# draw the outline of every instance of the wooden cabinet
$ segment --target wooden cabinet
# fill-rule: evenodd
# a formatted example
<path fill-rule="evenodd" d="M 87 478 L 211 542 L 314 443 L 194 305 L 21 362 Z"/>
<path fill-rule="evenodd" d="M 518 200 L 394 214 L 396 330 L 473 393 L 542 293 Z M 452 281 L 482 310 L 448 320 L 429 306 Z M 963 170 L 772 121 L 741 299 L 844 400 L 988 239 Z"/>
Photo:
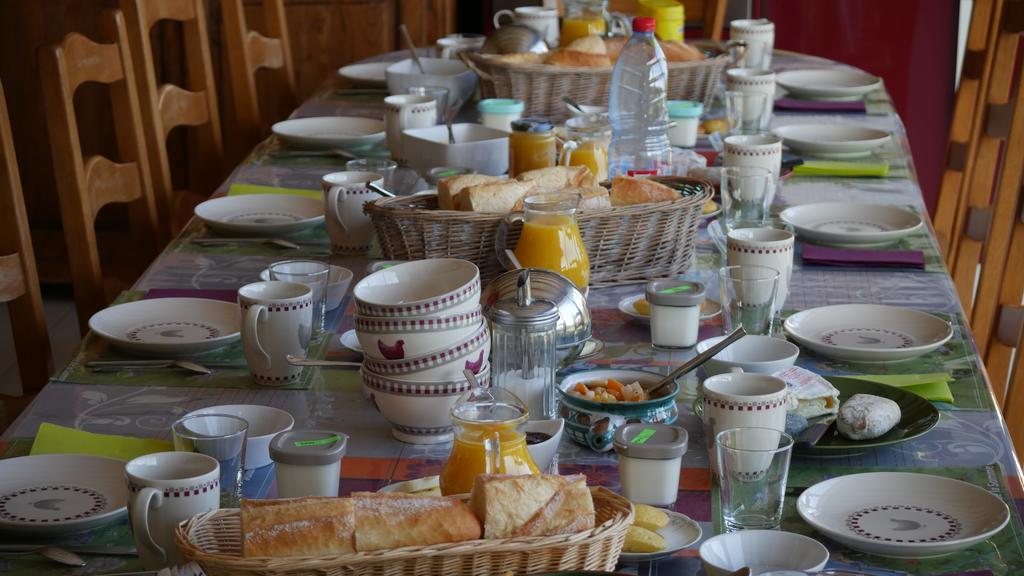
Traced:
<path fill-rule="evenodd" d="M 40 47 L 58 42 L 69 32 L 79 32 L 95 38 L 97 17 L 103 9 L 117 8 L 118 0 L 0 0 L 1 45 L 0 76 L 6 88 L 13 132 L 42 282 L 69 282 L 67 264 L 54 179 L 38 75 L 37 53 Z M 401 47 L 396 28 L 404 21 L 418 45 L 429 45 L 438 37 L 454 31 L 455 0 L 285 0 L 300 99 L 304 99 L 341 65 Z M 109 107 L 99 87 L 87 87 L 76 97 L 83 148 L 89 153 L 113 151 L 113 127 Z M 219 0 L 207 0 L 211 45 L 225 131 L 230 131 L 231 110 L 225 104 L 226 79 Z M 181 74 L 181 48 L 175 27 L 166 25 L 155 30 L 161 49 L 159 68 L 168 80 Z M 247 15 L 253 28 L 261 29 L 258 0 L 246 0 Z M 108 226 L 116 228 L 123 215 L 106 217 Z M 182 141 L 170 154 L 181 153 Z"/>

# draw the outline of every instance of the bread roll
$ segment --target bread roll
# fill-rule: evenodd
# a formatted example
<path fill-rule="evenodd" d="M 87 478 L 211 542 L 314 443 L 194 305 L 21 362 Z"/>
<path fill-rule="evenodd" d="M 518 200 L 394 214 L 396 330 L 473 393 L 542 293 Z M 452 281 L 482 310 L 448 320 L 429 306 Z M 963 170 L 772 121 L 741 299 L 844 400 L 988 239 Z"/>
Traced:
<path fill-rule="evenodd" d="M 422 546 L 479 539 L 481 535 L 481 524 L 469 507 L 461 501 L 445 498 L 429 497 L 392 493 L 373 493 L 357 492 L 352 495 L 355 514 L 355 547 L 358 552 L 399 548 L 407 546 Z"/>
<path fill-rule="evenodd" d="M 681 62 L 701 60 L 705 59 L 704 54 L 695 47 L 680 41 L 658 41 L 665 55 L 668 62 Z"/>
<path fill-rule="evenodd" d="M 608 191 L 603 186 L 591 186 L 571 187 L 558 190 L 557 193 L 564 194 L 571 194 L 579 196 L 578 210 L 583 211 L 610 209 L 612 206 Z M 513 207 L 513 211 L 519 211 L 523 210 L 525 203 L 525 196 Z"/>
<path fill-rule="evenodd" d="M 616 61 L 622 49 L 629 37 L 612 37 L 604 39 L 604 41 L 607 55 L 613 62 Z"/>
<path fill-rule="evenodd" d="M 616 176 L 613 181 L 610 194 L 612 206 L 623 206 L 646 203 L 669 201 L 680 198 L 680 193 L 672 188 L 648 179 L 625 176 Z"/>
<path fill-rule="evenodd" d="M 532 182 L 540 191 L 557 191 L 567 187 L 587 186 L 593 183 L 593 177 L 588 167 L 584 166 L 554 166 L 526 171 L 517 176 L 517 180 L 525 182 Z"/>
<path fill-rule="evenodd" d="M 471 186 L 461 191 L 458 198 L 459 209 L 477 212 L 487 212 L 506 213 L 510 212 L 518 201 L 535 189 L 534 183 L 530 182 L 507 181 L 502 183 L 486 184 Z"/>
<path fill-rule="evenodd" d="M 543 62 L 545 54 L 530 52 L 523 52 L 521 53 L 513 53 L 495 56 L 493 56 L 494 59 L 500 62 L 508 64 L 539 64 Z"/>
<path fill-rule="evenodd" d="M 611 60 L 607 55 L 601 54 L 594 54 L 565 49 L 552 52 L 548 57 L 545 62 L 550 65 L 554 65 L 572 67 L 587 67 L 600 68 L 609 67 L 613 64 Z"/>
<path fill-rule="evenodd" d="M 604 42 L 601 36 L 595 34 L 579 38 L 573 41 L 565 47 L 566 50 L 601 55 L 607 55 L 607 50 Z"/>
<path fill-rule="evenodd" d="M 476 174 L 466 174 L 441 179 L 438 183 L 438 208 L 444 210 L 458 210 L 460 209 L 457 203 L 458 194 L 467 187 L 475 185 L 505 181 L 505 179 L 497 176 L 492 176 Z"/>
<path fill-rule="evenodd" d="M 595 519 L 592 497 L 586 485 L 584 476 L 530 475 L 517 476 L 501 475 L 478 475 L 475 481 L 470 500 L 470 506 L 484 524 L 484 538 L 504 538 L 518 536 L 544 536 L 573 533 L 593 528 Z"/>
<path fill-rule="evenodd" d="M 354 552 L 354 520 L 352 500 L 345 498 L 315 497 L 271 500 L 242 500 L 241 513 L 243 536 L 243 556 L 249 557 L 258 556 L 278 557 L 341 554 Z"/>

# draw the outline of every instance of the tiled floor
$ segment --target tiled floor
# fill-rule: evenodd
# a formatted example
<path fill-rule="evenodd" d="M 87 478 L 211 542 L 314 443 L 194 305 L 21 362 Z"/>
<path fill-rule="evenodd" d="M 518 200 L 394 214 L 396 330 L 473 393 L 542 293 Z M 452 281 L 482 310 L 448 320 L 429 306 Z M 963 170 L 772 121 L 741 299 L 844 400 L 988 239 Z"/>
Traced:
<path fill-rule="evenodd" d="M 43 290 L 44 304 L 55 367 L 60 368 L 70 360 L 79 345 L 80 340 L 73 298 L 69 288 L 51 288 L 47 287 Z M 0 304 L 0 395 L 20 395 L 20 380 L 10 323 L 6 305 Z"/>

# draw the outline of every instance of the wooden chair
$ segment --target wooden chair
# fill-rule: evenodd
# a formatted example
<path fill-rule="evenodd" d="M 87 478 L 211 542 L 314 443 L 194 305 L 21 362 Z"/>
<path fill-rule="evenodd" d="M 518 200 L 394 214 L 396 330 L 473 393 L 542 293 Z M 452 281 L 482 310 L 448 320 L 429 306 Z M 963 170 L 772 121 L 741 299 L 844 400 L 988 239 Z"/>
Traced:
<path fill-rule="evenodd" d="M 722 39 L 724 21 L 728 0 L 681 0 L 684 6 L 686 22 L 690 23 L 698 21 L 702 23 L 702 38 L 718 41 Z M 637 0 L 610 0 L 608 7 L 609 11 L 633 14 L 637 13 Z"/>
<path fill-rule="evenodd" d="M 53 369 L 50 343 L 43 308 L 29 228 L 3 87 L 0 83 L 0 303 L 6 303 L 11 323 L 23 395 L 36 394 L 45 384 Z"/>
<path fill-rule="evenodd" d="M 264 27 L 269 37 L 248 28 L 242 0 L 221 0 L 229 79 L 235 119 L 235 136 L 238 140 L 240 149 L 249 149 L 266 135 L 269 125 L 288 114 L 296 105 L 296 86 L 283 0 L 262 0 L 262 7 Z M 272 69 L 272 94 L 263 94 L 266 108 L 261 110 L 260 94 L 257 89 L 257 69 Z"/>
<path fill-rule="evenodd" d="M 174 234 L 192 217 L 192 208 L 214 190 L 223 174 L 223 150 L 215 84 L 213 78 L 205 11 L 203 0 L 121 0 L 121 7 L 125 15 L 134 65 L 134 73 L 142 106 L 142 113 L 157 205 L 163 223 L 170 234 Z M 183 30 L 183 42 L 186 59 L 185 87 L 167 83 L 158 85 L 154 52 L 151 34 L 154 25 L 161 20 L 180 22 Z M 192 127 L 189 133 L 188 189 L 175 190 L 166 140 L 171 131 L 180 126 Z"/>
<path fill-rule="evenodd" d="M 119 290 L 116 275 L 102 269 L 95 229 L 95 219 L 101 208 L 110 203 L 127 203 L 129 210 L 130 224 L 133 235 L 132 246 L 121 254 L 131 254 L 140 262 L 147 262 L 156 251 L 160 238 L 145 147 L 139 103 L 122 13 L 116 11 L 103 14 L 100 21 L 101 37 L 109 43 L 98 44 L 77 33 L 69 34 L 60 45 L 43 48 L 40 55 L 40 71 L 63 225 L 68 250 L 80 329 L 85 334 L 89 317 L 109 303 Z M 83 158 L 74 103 L 75 91 L 87 81 L 109 85 L 120 163 L 98 155 Z"/>

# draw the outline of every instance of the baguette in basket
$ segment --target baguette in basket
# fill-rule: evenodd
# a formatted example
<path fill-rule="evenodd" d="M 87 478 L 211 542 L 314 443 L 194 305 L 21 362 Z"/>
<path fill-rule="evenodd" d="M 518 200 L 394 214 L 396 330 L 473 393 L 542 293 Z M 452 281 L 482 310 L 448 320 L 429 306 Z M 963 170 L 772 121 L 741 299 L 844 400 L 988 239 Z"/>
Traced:
<path fill-rule="evenodd" d="M 502 538 L 514 536 L 549 536 L 575 533 L 595 528 L 595 512 L 591 494 L 582 475 L 563 477 L 554 475 L 496 476 L 480 475 L 474 486 L 469 505 L 461 499 L 390 493 L 354 493 L 351 498 L 312 497 L 276 500 L 243 500 L 241 505 L 243 556 L 251 557 L 322 556 L 440 544 L 487 538 Z"/>

